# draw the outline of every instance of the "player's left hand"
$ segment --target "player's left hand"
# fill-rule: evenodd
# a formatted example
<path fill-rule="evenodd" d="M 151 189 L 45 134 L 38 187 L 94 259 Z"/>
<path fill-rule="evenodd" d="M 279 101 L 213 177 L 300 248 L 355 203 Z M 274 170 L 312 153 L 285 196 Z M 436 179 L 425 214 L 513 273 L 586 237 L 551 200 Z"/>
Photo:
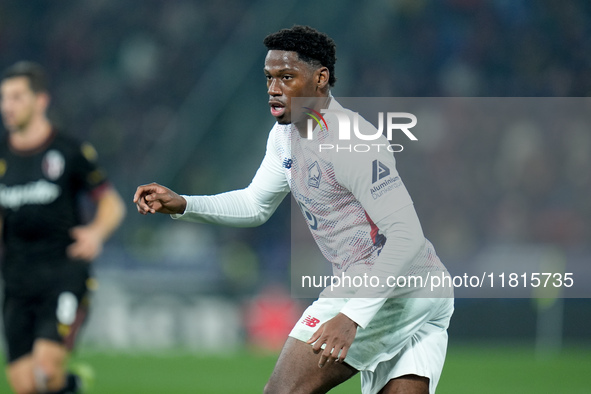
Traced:
<path fill-rule="evenodd" d="M 87 261 L 91 261 L 97 257 L 101 253 L 103 245 L 103 240 L 99 232 L 90 226 L 78 226 L 70 229 L 70 236 L 73 238 L 74 242 L 68 246 L 67 251 L 68 256 L 73 259 L 78 259 Z"/>
<path fill-rule="evenodd" d="M 321 325 L 319 328 L 307 342 L 309 344 L 313 344 L 313 351 L 317 354 L 322 351 L 318 365 L 321 368 L 327 364 L 337 362 L 342 363 L 344 360 L 356 334 L 357 324 L 344 314 L 340 313 L 333 318 Z M 322 345 L 326 345 L 323 351 Z"/>

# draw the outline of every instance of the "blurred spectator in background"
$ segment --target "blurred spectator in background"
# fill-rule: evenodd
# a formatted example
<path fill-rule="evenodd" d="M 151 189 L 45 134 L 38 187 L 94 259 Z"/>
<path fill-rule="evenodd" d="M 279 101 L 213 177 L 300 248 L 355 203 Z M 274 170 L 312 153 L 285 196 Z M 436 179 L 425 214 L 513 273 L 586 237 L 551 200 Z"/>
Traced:
<path fill-rule="evenodd" d="M 291 298 L 289 293 L 283 287 L 275 285 L 271 285 L 262 289 L 259 295 L 247 304 L 244 311 L 245 326 L 247 335 L 248 344 L 255 350 L 277 352 L 281 349 L 294 324 L 303 312 L 303 308 L 295 301 Z"/>

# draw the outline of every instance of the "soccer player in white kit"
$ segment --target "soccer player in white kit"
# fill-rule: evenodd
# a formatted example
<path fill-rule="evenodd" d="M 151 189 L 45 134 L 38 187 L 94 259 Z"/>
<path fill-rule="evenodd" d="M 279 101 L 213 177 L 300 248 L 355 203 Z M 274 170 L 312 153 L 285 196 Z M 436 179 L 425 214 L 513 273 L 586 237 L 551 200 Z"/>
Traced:
<path fill-rule="evenodd" d="M 325 257 L 332 263 L 334 276 L 362 276 L 367 273 L 384 281 L 387 277 L 412 276 L 425 279 L 432 275 L 448 275 L 431 244 L 424 236 L 410 197 L 396 169 L 393 154 L 386 149 L 357 152 L 349 150 L 319 152 L 319 143 L 326 147 L 338 144 L 336 112 L 353 114 L 340 106 L 330 94 L 330 87 L 334 85 L 335 44 L 328 36 L 306 26 L 296 26 L 268 35 L 264 42 L 268 50 L 264 70 L 266 76 L 271 112 L 277 121 L 269 134 L 265 158 L 248 188 L 210 196 L 182 196 L 156 183 L 139 186 L 133 198 L 140 213 L 165 213 L 176 219 L 243 227 L 260 225 L 267 220 L 290 191 L 303 212 L 313 236 Z M 443 367 L 447 345 L 447 329 L 453 310 L 453 292 L 445 287 L 427 295 L 423 287 L 379 287 L 342 288 L 333 293 L 328 287 L 305 312 L 288 337 L 264 393 L 324 393 L 361 371 L 362 393 L 434 393 Z M 296 115 L 301 109 L 290 106 L 294 97 L 313 98 L 308 102 L 316 112 L 328 108 L 325 127 L 315 127 L 312 139 L 308 139 L 305 122 Z M 375 134 L 376 128 L 361 118 L 359 127 L 366 135 Z M 388 141 L 382 137 L 380 143 L 388 145 Z"/>

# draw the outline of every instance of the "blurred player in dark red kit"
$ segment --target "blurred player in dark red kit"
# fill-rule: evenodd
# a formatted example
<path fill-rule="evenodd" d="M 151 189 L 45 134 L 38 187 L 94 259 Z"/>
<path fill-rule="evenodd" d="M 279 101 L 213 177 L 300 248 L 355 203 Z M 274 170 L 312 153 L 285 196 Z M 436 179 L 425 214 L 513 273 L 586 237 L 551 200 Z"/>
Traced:
<path fill-rule="evenodd" d="M 0 86 L 1 115 L 7 133 L 0 142 L 0 214 L 4 247 L 2 274 L 4 285 L 3 319 L 8 361 L 7 374 L 10 385 L 16 393 L 81 393 L 82 389 L 79 377 L 66 371 L 66 363 L 78 331 L 86 315 L 88 304 L 88 287 L 91 282 L 90 263 L 101 251 L 104 242 L 120 224 L 125 214 L 125 207 L 119 194 L 108 181 L 104 171 L 96 164 L 97 154 L 91 145 L 79 142 L 57 131 L 48 119 L 46 112 L 50 101 L 44 69 L 40 65 L 30 62 L 18 62 L 4 71 Z M 83 223 L 80 202 L 85 193 L 96 202 L 96 211 L 89 223 Z"/>

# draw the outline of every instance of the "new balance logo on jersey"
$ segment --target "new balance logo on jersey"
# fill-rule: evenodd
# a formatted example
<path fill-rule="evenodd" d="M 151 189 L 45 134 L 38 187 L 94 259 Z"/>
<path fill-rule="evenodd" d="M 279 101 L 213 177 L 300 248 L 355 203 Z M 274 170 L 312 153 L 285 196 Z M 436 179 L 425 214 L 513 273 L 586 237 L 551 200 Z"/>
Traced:
<path fill-rule="evenodd" d="M 377 160 L 373 160 L 372 165 L 372 184 L 375 183 L 380 180 L 389 175 L 390 175 L 390 169 L 385 165 Z"/>
<path fill-rule="evenodd" d="M 310 327 L 316 327 L 316 326 L 320 321 L 319 319 L 312 317 L 309 314 L 302 322 L 302 324 L 304 324 Z"/>

